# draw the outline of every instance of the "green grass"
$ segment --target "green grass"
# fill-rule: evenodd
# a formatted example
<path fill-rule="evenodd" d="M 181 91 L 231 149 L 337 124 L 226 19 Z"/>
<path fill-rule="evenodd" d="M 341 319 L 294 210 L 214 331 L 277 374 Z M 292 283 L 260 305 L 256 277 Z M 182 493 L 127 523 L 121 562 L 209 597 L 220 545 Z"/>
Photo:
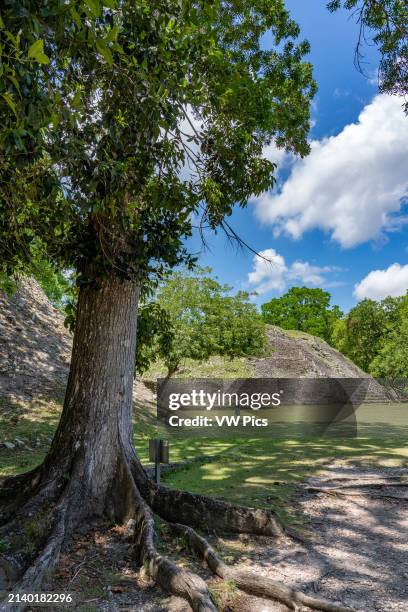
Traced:
<path fill-rule="evenodd" d="M 251 371 L 247 364 L 247 359 L 243 357 L 230 359 L 219 356 L 214 356 L 204 362 L 201 362 L 187 358 L 174 377 L 181 378 L 203 378 L 207 377 L 218 378 L 246 378 L 252 375 Z M 159 361 L 151 366 L 149 370 L 141 377 L 145 380 L 155 380 L 166 375 L 167 370 L 163 363 Z"/>
<path fill-rule="evenodd" d="M 306 339 L 312 337 L 312 338 L 316 337 L 302 331 L 293 329 L 286 329 L 282 328 L 281 330 L 282 332 L 290 337 L 295 338 L 295 339 L 302 338 Z"/>
<path fill-rule="evenodd" d="M 398 465 L 408 465 L 408 448 L 404 446 L 404 440 L 400 437 L 387 437 L 385 431 L 382 439 L 360 438 L 343 440 L 339 439 L 315 439 L 303 440 L 299 439 L 275 440 L 266 439 L 236 440 L 230 443 L 229 448 L 224 448 L 211 462 L 203 461 L 164 476 L 165 482 L 173 487 L 213 496 L 233 502 L 251 506 L 276 509 L 284 522 L 293 522 L 299 519 L 295 499 L 295 484 L 320 471 L 326 464 L 334 459 L 363 464 Z M 214 448 L 221 443 L 213 440 Z"/>
<path fill-rule="evenodd" d="M 0 400 L 0 442 L 8 441 L 16 444 L 14 449 L 10 450 L 0 447 L 0 476 L 6 476 L 30 470 L 41 462 L 48 448 L 58 423 L 62 407 L 60 400 L 51 398 L 42 398 L 28 402 L 4 400 Z M 16 438 L 23 442 L 24 446 L 20 446 L 15 443 Z"/>
<path fill-rule="evenodd" d="M 55 399 L 37 399 L 30 402 L 0 402 L 0 442 L 9 441 L 16 445 L 14 449 L 7 449 L 0 446 L 0 477 L 17 474 L 32 469 L 42 461 L 48 449 L 58 423 L 62 408 L 62 402 Z M 148 463 L 148 442 L 150 438 L 157 436 L 155 405 L 136 404 L 136 417 L 134 425 L 134 442 L 142 462 Z M 201 440 L 178 440 L 172 443 L 171 461 L 191 460 L 200 455 L 214 456 L 229 448 L 231 444 L 223 441 Z M 20 439 L 26 446 L 18 446 L 14 440 Z"/>
<path fill-rule="evenodd" d="M 11 475 L 32 469 L 41 462 L 47 451 L 51 439 L 57 426 L 62 408 L 62 398 L 52 398 L 34 399 L 30 402 L 4 400 L 0 397 L 0 442 L 9 441 L 13 443 L 17 437 L 25 446 L 16 446 L 11 451 L 0 446 L 0 477 Z M 252 376 L 245 358 L 228 359 L 216 356 L 203 363 L 188 359 L 178 373 L 178 377 L 186 378 L 193 377 L 244 378 Z M 135 444 L 143 462 L 148 462 L 148 439 L 157 435 L 155 412 L 155 405 L 148 406 L 139 404 L 136 409 L 137 419 L 135 426 Z M 199 454 L 215 455 L 226 448 L 225 443 L 188 442 L 176 442 L 172 447 L 172 461 L 188 460 Z M 144 380 L 153 381 L 167 373 L 162 363 L 157 363 L 143 376 Z"/>
<path fill-rule="evenodd" d="M 406 420 L 399 407 L 400 422 L 396 417 L 390 418 L 393 424 L 384 422 L 393 412 L 393 406 L 387 408 L 387 413 L 364 406 L 361 410 L 361 429 L 359 437 L 354 439 L 271 439 L 266 437 L 258 439 L 231 439 L 181 438 L 171 440 L 170 458 L 172 462 L 194 460 L 190 466 L 163 474 L 163 479 L 169 486 L 221 498 L 233 502 L 251 506 L 277 509 L 283 522 L 294 522 L 300 518 L 296 503 L 295 484 L 316 473 L 334 459 L 365 464 L 408 465 L 408 457 Z M 27 446 L 0 450 L 0 476 L 7 476 L 29 470 L 40 463 L 48 449 L 50 440 L 57 425 L 61 409 L 61 403 L 54 399 L 43 399 L 25 403 L 3 403 L 0 407 L 0 439 L 12 441 L 19 437 Z M 136 406 L 135 443 L 139 456 L 144 463 L 148 463 L 148 439 L 157 435 L 154 403 Z"/>

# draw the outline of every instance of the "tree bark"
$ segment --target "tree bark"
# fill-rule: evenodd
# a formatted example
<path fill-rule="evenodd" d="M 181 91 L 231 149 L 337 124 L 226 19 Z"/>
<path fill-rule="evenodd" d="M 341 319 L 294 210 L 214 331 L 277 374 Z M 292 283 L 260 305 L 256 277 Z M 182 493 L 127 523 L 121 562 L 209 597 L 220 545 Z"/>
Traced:
<path fill-rule="evenodd" d="M 71 363 L 62 416 L 50 450 L 41 470 L 48 480 L 58 479 L 62 473 L 64 478 L 75 479 L 76 488 L 81 500 L 81 514 L 87 516 L 104 512 L 108 492 L 112 485 L 117 467 L 118 458 L 123 452 L 130 460 L 133 455 L 132 396 L 136 341 L 137 315 L 139 287 L 133 282 L 109 276 L 99 281 L 97 286 L 85 286 L 80 289 Z"/>
<path fill-rule="evenodd" d="M 132 397 L 136 342 L 137 315 L 139 288 L 136 283 L 110 276 L 99 280 L 98 284 L 80 287 L 70 369 L 62 415 L 50 449 L 42 465 L 30 472 L 5 482 L 0 492 L 1 504 L 1 519 L 3 523 L 16 511 L 32 517 L 44 504 L 56 504 L 62 495 L 69 512 L 65 513 L 69 518 L 70 528 L 67 533 L 83 520 L 91 516 L 103 515 L 112 506 L 110 496 L 119 461 L 127 461 L 135 471 L 139 470 L 141 480 L 145 474 L 133 448 Z"/>
<path fill-rule="evenodd" d="M 98 284 L 80 288 L 70 370 L 62 416 L 50 449 L 42 465 L 28 473 L 7 480 L 0 489 L 0 536 L 12 540 L 14 535 L 24 536 L 24 521 L 36 521 L 38 538 L 25 552 L 15 550 L 0 556 L 0 568 L 5 574 L 13 591 L 21 593 L 39 590 L 44 579 L 54 568 L 62 549 L 78 526 L 92 517 L 107 515 L 132 526 L 135 556 L 156 583 L 170 592 L 186 598 L 194 612 L 217 612 L 204 579 L 176 565 L 158 552 L 155 546 L 155 512 L 164 520 L 179 524 L 177 528 L 192 534 L 181 522 L 195 526 L 247 532 L 280 537 L 283 533 L 271 512 L 235 506 L 186 492 L 173 491 L 165 487 L 158 487 L 149 481 L 133 447 L 132 398 L 139 288 L 136 283 L 110 276 L 100 280 Z M 293 604 L 301 597 L 275 583 L 268 583 L 265 588 L 271 597 Z M 253 579 L 234 573 L 238 586 L 254 592 Z M 22 606 L 0 602 L 0 612 L 18 612 Z M 335 610 L 322 600 L 315 600 L 315 607 L 322 610 Z M 205 541 L 191 536 L 202 548 Z M 232 575 L 222 566 L 226 578 Z"/>

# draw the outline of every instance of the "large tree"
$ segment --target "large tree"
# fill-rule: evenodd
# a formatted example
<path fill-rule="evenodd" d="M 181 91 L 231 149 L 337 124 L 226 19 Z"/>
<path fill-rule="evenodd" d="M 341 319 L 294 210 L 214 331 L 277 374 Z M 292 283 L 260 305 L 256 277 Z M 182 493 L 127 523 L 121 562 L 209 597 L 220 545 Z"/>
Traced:
<path fill-rule="evenodd" d="M 268 302 L 262 305 L 262 315 L 265 322 L 271 324 L 279 326 L 285 329 L 290 329 L 297 330 L 321 337 L 327 341 L 330 341 L 334 322 L 341 317 L 342 313 L 338 306 L 330 306 L 331 297 L 330 293 L 326 292 L 319 288 L 297 287 L 292 287 L 285 294 L 278 298 L 274 298 Z"/>
<path fill-rule="evenodd" d="M 132 439 L 132 391 L 139 292 L 146 279 L 190 257 L 183 249 L 183 240 L 191 231 L 191 221 L 201 215 L 201 225 L 216 230 L 235 205 L 245 206 L 249 197 L 273 186 L 275 165 L 263 157 L 263 148 L 271 142 L 301 155 L 308 153 L 309 103 L 315 89 L 310 65 L 302 60 L 309 46 L 295 41 L 300 31 L 284 8 L 283 0 L 222 1 L 144 0 L 6 0 L 2 3 L 0 25 L 3 75 L 0 87 L 0 260 L 7 275 L 30 264 L 34 243 L 55 267 L 75 270 L 79 290 L 70 371 L 61 420 L 45 461 L 33 471 L 7 480 L 1 487 L 2 513 L 0 533 L 12 547 L 1 563 L 10 577 L 18 578 L 15 590 L 34 591 L 55 564 L 61 549 L 77 527 L 91 517 L 108 515 L 133 527 L 138 557 L 157 584 L 188 599 L 194 610 L 209 611 L 215 609 L 204 581 L 158 554 L 154 544 L 154 512 L 180 530 L 220 576 L 234 578 L 196 533 L 179 523 L 276 535 L 281 532 L 270 512 L 244 509 L 158 486 L 149 481 L 135 452 Z M 297 601 L 327 609 L 338 609 L 266 580 L 261 583 L 242 573 L 234 577 L 243 588 L 268 593 L 288 603 Z M 38 524 L 38 540 L 19 551 L 27 516 Z M 272 32 L 273 48 L 260 48 L 264 33 Z"/>
<path fill-rule="evenodd" d="M 249 302 L 249 294 L 241 291 L 231 296 L 231 287 L 221 284 L 208 273 L 212 271 L 208 269 L 195 269 L 193 273 L 183 270 L 176 271 L 159 286 L 150 300 L 143 305 L 139 315 L 139 324 L 137 344 L 136 369 L 141 372 L 147 369 L 152 360 L 161 359 L 166 368 L 168 377 L 177 373 L 187 358 L 202 362 L 214 355 L 221 355 L 230 358 L 263 354 L 267 346 L 267 338 L 265 334 L 265 326 L 254 304 Z"/>
<path fill-rule="evenodd" d="M 407 312 L 407 297 L 389 297 L 379 301 L 364 299 L 352 308 L 345 318 L 337 321 L 333 331 L 332 340 L 335 347 L 345 354 L 364 370 L 376 376 L 395 378 L 403 378 L 403 372 L 406 367 L 405 354 L 405 338 L 406 328 L 405 323 Z"/>

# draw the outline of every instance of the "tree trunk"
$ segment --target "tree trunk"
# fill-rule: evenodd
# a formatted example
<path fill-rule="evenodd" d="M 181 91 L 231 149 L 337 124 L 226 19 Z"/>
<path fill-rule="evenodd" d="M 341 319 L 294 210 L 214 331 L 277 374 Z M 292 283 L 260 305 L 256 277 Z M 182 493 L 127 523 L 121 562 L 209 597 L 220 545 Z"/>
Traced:
<path fill-rule="evenodd" d="M 139 288 L 134 282 L 108 277 L 99 281 L 98 286 L 85 286 L 80 289 L 70 371 L 62 416 L 49 452 L 42 465 L 28 473 L 6 480 L 0 488 L 0 536 L 11 544 L 10 552 L 0 555 L 0 567 L 14 592 L 25 593 L 40 590 L 43 580 L 54 568 L 63 547 L 77 527 L 92 517 L 106 514 L 126 524 L 134 538 L 134 552 L 139 563 L 144 565 L 152 579 L 163 588 L 186 599 L 194 612 L 217 612 L 205 581 L 198 576 L 176 565 L 156 550 L 154 512 L 163 520 L 177 523 L 177 530 L 187 529 L 191 542 L 199 543 L 200 552 L 207 550 L 207 542 L 180 523 L 223 530 L 242 531 L 279 537 L 282 533 L 272 513 L 264 510 L 237 507 L 186 492 L 173 491 L 150 482 L 133 448 L 132 398 Z M 263 588 L 271 597 L 295 604 L 301 595 L 268 582 Z M 26 520 L 36 523 L 37 540 L 24 550 L 13 549 L 12 544 L 24 537 Z M 254 578 L 240 575 L 238 584 L 247 590 L 254 592 Z M 343 612 L 344 607 L 331 607 L 323 600 L 312 600 L 317 609 Z M 0 612 L 18 612 L 22 606 L 0 602 Z M 221 576 L 231 577 L 224 565 L 217 562 L 212 569 Z"/>
<path fill-rule="evenodd" d="M 48 479 L 62 475 L 75 480 L 81 499 L 81 512 L 86 516 L 103 513 L 107 494 L 112 484 L 117 466 L 118 458 L 122 452 L 130 459 L 133 454 L 132 396 L 136 341 L 137 314 L 139 289 L 134 282 L 109 277 L 99 281 L 97 287 L 87 286 L 80 288 L 70 370 L 61 420 L 49 453 L 43 465 L 43 470 Z"/>
<path fill-rule="evenodd" d="M 133 445 L 132 396 L 136 341 L 136 331 L 139 288 L 136 283 L 111 276 L 99 280 L 98 284 L 80 287 L 70 368 L 62 415 L 50 449 L 43 463 L 30 473 L 13 478 L 2 488 L 1 497 L 11 502 L 2 504 L 1 522 L 13 516 L 15 511 L 25 517 L 43 516 L 44 508 L 62 509 L 64 528 L 56 555 L 78 525 L 92 516 L 117 515 L 118 509 L 112 503 L 112 494 L 120 461 L 126 461 L 143 476 L 144 472 L 136 456 Z M 20 572 L 17 567 L 13 573 L 21 573 L 30 559 L 23 559 Z"/>

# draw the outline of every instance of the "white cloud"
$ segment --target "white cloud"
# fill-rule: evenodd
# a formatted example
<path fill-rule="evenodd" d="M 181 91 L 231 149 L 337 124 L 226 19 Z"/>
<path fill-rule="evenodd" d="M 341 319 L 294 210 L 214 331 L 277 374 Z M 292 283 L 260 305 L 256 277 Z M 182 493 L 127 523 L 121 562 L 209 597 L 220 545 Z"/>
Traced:
<path fill-rule="evenodd" d="M 362 281 L 355 285 L 354 294 L 359 300 L 366 298 L 377 300 L 383 299 L 388 296 L 397 297 L 405 294 L 408 289 L 408 264 L 404 265 L 396 263 L 383 270 L 375 270 L 370 272 Z"/>
<path fill-rule="evenodd" d="M 333 270 L 333 267 L 328 266 L 322 267 L 314 266 L 307 262 L 295 261 L 289 270 L 288 279 L 299 280 L 306 284 L 321 285 L 326 282 L 324 275 Z"/>
<path fill-rule="evenodd" d="M 277 164 L 278 168 L 281 168 L 290 164 L 294 159 L 293 154 L 281 148 L 278 148 L 274 142 L 264 147 L 262 153 L 265 158 L 274 163 Z"/>
<path fill-rule="evenodd" d="M 362 110 L 357 123 L 348 125 L 338 135 L 311 143 L 311 152 L 308 157 L 293 164 L 290 176 L 276 195 L 268 193 L 255 200 L 256 213 L 260 220 L 273 225 L 275 235 L 285 233 L 298 240 L 305 232 L 314 228 L 319 228 L 331 234 L 332 238 L 346 248 L 381 237 L 382 233 L 396 226 L 395 214 L 399 213 L 408 192 L 408 121 L 401 108 L 401 99 L 383 94 L 377 96 Z"/>
<path fill-rule="evenodd" d="M 194 181 L 197 177 L 196 159 L 200 154 L 200 145 L 191 139 L 199 135 L 203 128 L 202 122 L 195 114 L 191 105 L 187 105 L 184 111 L 184 117 L 180 121 L 178 125 L 180 133 L 182 144 L 180 142 L 179 147 L 184 156 L 184 161 L 180 168 L 180 179 L 184 181 Z"/>
<path fill-rule="evenodd" d="M 321 267 L 305 262 L 297 260 L 290 265 L 287 265 L 283 256 L 277 253 L 274 249 L 270 248 L 260 252 L 258 256 L 254 256 L 253 263 L 253 270 L 248 275 L 247 282 L 259 294 L 263 294 L 273 290 L 281 293 L 287 286 L 292 285 L 296 282 L 304 285 L 321 286 L 330 286 L 325 276 L 330 272 L 340 271 L 340 267 L 328 266 Z"/>
<path fill-rule="evenodd" d="M 257 293 L 262 294 L 272 290 L 281 291 L 284 289 L 286 284 L 285 277 L 287 270 L 284 258 L 271 248 L 260 252 L 258 256 L 254 256 L 253 262 L 254 264 L 254 270 L 248 274 L 248 284 L 256 287 L 254 289 Z"/>

